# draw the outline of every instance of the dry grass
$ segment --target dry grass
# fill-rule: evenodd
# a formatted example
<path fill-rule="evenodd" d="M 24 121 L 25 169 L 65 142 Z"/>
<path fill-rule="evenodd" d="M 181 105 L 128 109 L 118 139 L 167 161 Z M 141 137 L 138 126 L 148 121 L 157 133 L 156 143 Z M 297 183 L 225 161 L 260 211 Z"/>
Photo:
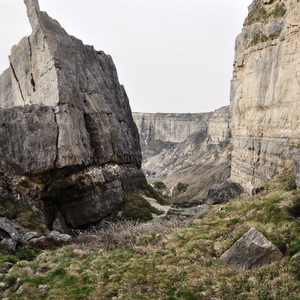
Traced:
<path fill-rule="evenodd" d="M 175 220 L 167 220 L 159 219 L 161 220 L 156 220 L 146 223 L 142 223 L 131 221 L 120 221 L 115 223 L 105 222 L 102 226 L 94 227 L 88 230 L 83 231 L 81 230 L 73 230 L 73 232 L 76 236 L 73 240 L 74 242 L 72 246 L 73 249 L 79 249 L 85 251 L 95 251 L 100 249 L 109 250 L 115 249 L 119 247 L 132 247 L 138 241 L 141 236 L 151 234 L 149 233 L 164 234 L 168 234 L 177 229 L 182 228 L 188 224 L 192 220 L 187 221 Z"/>
<path fill-rule="evenodd" d="M 299 219 L 288 212 L 300 195 L 299 191 L 292 190 L 293 184 L 291 172 L 286 172 L 267 185 L 265 191 L 253 197 L 247 195 L 243 195 L 224 204 L 213 206 L 208 214 L 201 219 L 195 219 L 187 222 L 159 220 L 148 223 L 120 222 L 115 224 L 107 223 L 102 227 L 95 227 L 86 232 L 78 231 L 74 244 L 55 251 L 45 251 L 32 262 L 16 262 L 9 277 L 0 276 L 0 280 L 10 285 L 9 289 L 0 287 L 0 291 L 11 300 L 28 299 L 62 299 L 66 300 L 83 299 L 132 299 L 195 300 L 199 299 L 210 300 L 214 299 L 225 300 L 277 300 L 300 299 L 300 233 Z M 255 227 L 282 250 L 286 257 L 280 261 L 258 269 L 236 272 L 218 258 L 251 227 Z M 37 290 L 38 284 L 46 284 L 50 287 L 45 293 Z M 23 284 L 23 292 L 19 296 L 14 292 Z M 17 278 L 22 279 L 16 283 Z"/>

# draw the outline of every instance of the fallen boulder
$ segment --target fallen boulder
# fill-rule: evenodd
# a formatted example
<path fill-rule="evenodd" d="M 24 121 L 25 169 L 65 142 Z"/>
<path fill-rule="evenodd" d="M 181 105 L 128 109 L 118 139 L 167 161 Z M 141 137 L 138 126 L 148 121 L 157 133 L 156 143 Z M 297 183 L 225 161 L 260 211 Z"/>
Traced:
<path fill-rule="evenodd" d="M 202 205 L 197 206 L 199 207 L 194 207 L 187 209 L 183 211 L 182 215 L 186 217 L 196 217 L 200 218 L 206 214 L 209 210 L 209 206 L 206 204 Z"/>
<path fill-rule="evenodd" d="M 233 269 L 237 271 L 241 271 L 251 269 L 256 269 L 277 261 L 281 260 L 283 256 L 279 249 L 275 245 L 265 238 L 263 234 L 258 231 L 254 228 L 252 228 L 243 236 L 228 250 L 220 257 L 220 260 L 226 263 Z"/>
<path fill-rule="evenodd" d="M 243 187 L 240 184 L 227 180 L 221 184 L 216 184 L 211 187 L 206 198 L 204 202 L 209 205 L 217 204 L 221 204 L 228 201 L 241 195 L 244 191 Z"/>
<path fill-rule="evenodd" d="M 35 232 L 29 232 L 25 234 L 24 235 L 24 239 L 28 242 L 32 240 L 34 238 L 36 238 L 40 236 Z"/>
<path fill-rule="evenodd" d="M 70 241 L 72 237 L 70 235 L 66 234 L 61 234 L 57 231 L 51 231 L 48 235 L 48 236 L 46 237 L 51 238 L 57 241 L 61 241 L 66 242 Z"/>

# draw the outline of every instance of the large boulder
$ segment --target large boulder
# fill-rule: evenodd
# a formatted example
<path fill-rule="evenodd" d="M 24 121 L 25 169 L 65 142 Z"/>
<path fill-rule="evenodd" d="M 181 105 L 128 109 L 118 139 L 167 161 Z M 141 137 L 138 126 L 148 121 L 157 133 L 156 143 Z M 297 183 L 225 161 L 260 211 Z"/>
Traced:
<path fill-rule="evenodd" d="M 211 187 L 206 198 L 204 202 L 209 205 L 216 204 L 220 204 L 224 202 L 228 202 L 228 201 L 241 195 L 244 191 L 243 187 L 239 184 L 228 180 L 220 184 L 216 184 Z"/>
<path fill-rule="evenodd" d="M 251 269 L 256 269 L 277 261 L 281 260 L 283 256 L 279 249 L 275 245 L 265 238 L 263 234 L 258 231 L 254 228 L 252 228 L 242 237 L 228 250 L 219 258 L 229 265 L 233 269 L 237 271 L 241 271 Z"/>
<path fill-rule="evenodd" d="M 101 219 L 113 211 L 123 200 L 123 190 L 130 192 L 138 192 L 141 181 L 144 177 L 141 171 L 141 156 L 138 131 L 132 117 L 129 101 L 124 88 L 119 82 L 116 69 L 111 57 L 102 51 L 97 51 L 91 46 L 84 45 L 81 40 L 67 34 L 57 21 L 49 17 L 46 12 L 40 11 L 38 0 L 25 0 L 28 16 L 32 29 L 31 35 L 23 38 L 18 45 L 13 47 L 9 58 L 10 66 L 0 77 L 0 198 L 13 197 L 16 201 L 27 203 L 47 227 L 65 232 L 66 224 L 70 227 L 79 227 Z"/>

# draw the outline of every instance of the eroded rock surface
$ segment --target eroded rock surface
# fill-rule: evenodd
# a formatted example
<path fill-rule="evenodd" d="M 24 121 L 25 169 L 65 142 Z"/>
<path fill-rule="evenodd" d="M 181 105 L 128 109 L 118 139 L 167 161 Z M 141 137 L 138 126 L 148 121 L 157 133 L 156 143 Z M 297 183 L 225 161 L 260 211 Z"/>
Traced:
<path fill-rule="evenodd" d="M 242 237 L 227 251 L 219 259 L 225 262 L 233 269 L 237 271 L 241 271 L 251 269 L 256 269 L 277 261 L 281 260 L 283 256 L 279 249 L 272 243 L 265 238 L 262 233 L 261 233 L 254 228 L 252 228 Z"/>
<path fill-rule="evenodd" d="M 244 191 L 243 187 L 239 184 L 231 181 L 227 180 L 221 184 L 216 184 L 211 187 L 205 200 L 205 203 L 209 205 L 217 204 L 221 204 L 228 201 L 241 195 Z"/>
<path fill-rule="evenodd" d="M 232 158 L 232 167 L 231 180 L 241 183 L 245 188 L 249 181 L 250 192 L 261 186 L 286 168 L 292 167 L 295 155 L 295 150 L 299 144 L 300 138 L 300 112 L 299 107 L 300 77 L 300 2 L 295 0 L 281 0 L 267 1 L 255 0 L 249 7 L 249 13 L 241 33 L 236 40 L 233 78 L 231 84 L 231 109 L 233 124 L 232 130 L 234 139 L 234 148 Z"/>
<path fill-rule="evenodd" d="M 143 175 L 141 171 L 141 157 L 138 132 L 132 117 L 128 99 L 124 87 L 119 84 L 116 68 L 110 56 L 87 45 L 73 36 L 69 36 L 59 23 L 40 10 L 37 0 L 25 0 L 28 15 L 32 30 L 31 35 L 22 39 L 18 45 L 12 48 L 10 59 L 10 66 L 0 77 L 0 198 L 11 196 L 18 200 L 29 204 L 39 218 L 51 229 L 55 220 L 54 226 L 64 232 L 64 219 L 70 227 L 78 227 L 98 220 L 104 217 L 123 201 L 123 190 L 130 192 L 137 192 Z M 63 217 L 57 217 L 59 211 Z"/>
<path fill-rule="evenodd" d="M 133 118 L 137 125 L 139 133 L 143 158 L 143 169 L 146 175 L 151 178 L 165 178 L 171 175 L 179 169 L 193 165 L 218 165 L 226 161 L 227 157 L 230 153 L 228 149 L 220 151 L 221 147 L 230 143 L 231 131 L 230 133 L 231 121 L 228 105 L 209 113 L 187 114 L 165 114 L 159 113 L 155 114 L 133 113 Z"/>

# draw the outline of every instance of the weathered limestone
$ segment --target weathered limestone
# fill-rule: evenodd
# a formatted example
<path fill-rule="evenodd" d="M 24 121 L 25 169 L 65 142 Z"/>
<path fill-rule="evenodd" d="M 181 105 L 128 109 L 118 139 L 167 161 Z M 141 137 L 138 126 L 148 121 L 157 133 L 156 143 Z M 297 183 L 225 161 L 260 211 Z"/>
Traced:
<path fill-rule="evenodd" d="M 245 188 L 247 186 L 255 188 L 260 187 L 285 168 L 293 166 L 296 148 L 300 140 L 300 111 L 299 107 L 300 79 L 300 2 L 293 0 L 283 0 L 267 1 L 255 0 L 249 7 L 249 14 L 241 34 L 236 38 L 233 78 L 231 84 L 231 103 L 230 107 L 233 124 L 232 131 L 234 139 L 234 148 L 232 156 L 232 168 L 231 179 L 242 184 Z M 266 12 L 266 19 L 262 20 L 256 15 L 263 8 Z M 264 42 L 257 40 L 258 44 L 254 43 L 259 34 L 265 34 Z M 274 10 L 280 8 L 283 13 L 275 15 Z"/>
<path fill-rule="evenodd" d="M 18 45 L 13 47 L 10 58 L 10 67 L 0 77 L 0 199 L 12 195 L 16 200 L 28 203 L 48 228 L 52 229 L 55 220 L 54 228 L 65 231 L 64 220 L 69 226 L 76 227 L 96 221 L 104 217 L 123 201 L 123 190 L 137 192 L 143 175 L 141 171 L 141 157 L 138 132 L 132 117 L 128 99 L 124 87 L 119 83 L 116 69 L 110 56 L 101 51 L 97 52 L 92 46 L 85 45 L 79 40 L 67 34 L 57 21 L 52 19 L 44 12 L 40 11 L 38 0 L 25 0 L 28 16 L 32 29 L 31 35 L 22 39 Z"/>
<path fill-rule="evenodd" d="M 7 218 L 1 217 L 0 220 L 0 226 L 1 232 L 6 232 L 10 237 L 11 238 L 17 242 L 23 243 L 26 244 L 27 242 L 17 229 L 15 227 Z M 2 236 L 5 238 L 8 236 Z M 0 236 L 1 238 L 1 234 L 0 232 Z"/>
<path fill-rule="evenodd" d="M 216 184 L 211 187 L 206 198 L 204 202 L 209 205 L 220 204 L 221 204 L 228 201 L 241 195 L 244 191 L 243 187 L 240 184 L 227 180 L 221 184 Z"/>
<path fill-rule="evenodd" d="M 256 269 L 277 261 L 281 260 L 283 256 L 279 249 L 273 244 L 269 241 L 258 231 L 254 228 L 252 228 L 242 237 L 228 250 L 220 257 L 220 260 L 227 263 L 230 267 L 236 271 L 241 271 L 251 269 Z"/>
<path fill-rule="evenodd" d="M 218 164 L 225 161 L 228 153 L 223 153 L 224 157 L 217 158 L 215 153 L 218 153 L 215 146 L 230 140 L 231 135 L 230 131 L 231 121 L 228 105 L 210 113 L 188 114 L 160 114 L 162 113 L 153 114 L 133 113 L 133 118 L 137 125 L 139 131 L 143 158 L 143 169 L 146 175 L 153 178 L 160 178 L 168 176 L 178 169 L 187 166 L 198 164 L 210 164 L 214 161 Z"/>

